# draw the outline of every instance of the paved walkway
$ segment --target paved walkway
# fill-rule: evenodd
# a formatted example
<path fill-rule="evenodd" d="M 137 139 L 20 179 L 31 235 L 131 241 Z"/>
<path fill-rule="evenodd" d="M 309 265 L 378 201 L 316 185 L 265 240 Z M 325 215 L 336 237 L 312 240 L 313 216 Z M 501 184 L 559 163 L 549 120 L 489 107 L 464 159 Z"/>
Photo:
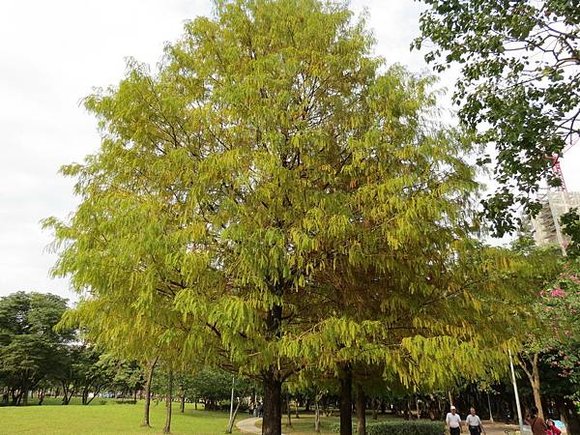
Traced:
<path fill-rule="evenodd" d="M 261 428 L 257 427 L 256 423 L 262 420 L 261 418 L 248 418 L 241 420 L 236 423 L 236 427 L 243 433 L 260 434 L 262 433 Z"/>
<path fill-rule="evenodd" d="M 261 434 L 261 428 L 255 425 L 263 419 L 259 418 L 247 418 L 237 422 L 236 426 L 242 433 L 251 434 Z M 519 428 L 515 425 L 508 425 L 501 423 L 496 423 L 492 424 L 488 421 L 484 421 L 483 424 L 486 429 L 486 435 L 506 435 L 505 429 L 509 429 L 514 431 Z M 463 433 L 466 434 L 465 430 Z"/>
<path fill-rule="evenodd" d="M 510 430 L 512 431 L 519 430 L 519 427 L 516 425 L 509 425 L 502 423 L 493 423 L 493 424 L 488 421 L 483 420 L 483 425 L 486 430 L 486 435 L 506 435 L 506 430 Z M 511 434 L 516 432 L 507 432 Z"/>

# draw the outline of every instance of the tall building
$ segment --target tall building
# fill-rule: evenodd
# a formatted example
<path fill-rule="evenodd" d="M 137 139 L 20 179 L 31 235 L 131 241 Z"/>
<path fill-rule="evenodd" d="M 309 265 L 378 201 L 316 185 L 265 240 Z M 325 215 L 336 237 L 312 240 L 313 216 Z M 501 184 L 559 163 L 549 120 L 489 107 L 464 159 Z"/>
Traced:
<path fill-rule="evenodd" d="M 580 192 L 552 191 L 548 191 L 539 199 L 543 207 L 536 217 L 531 219 L 530 222 L 534 239 L 538 246 L 553 244 L 559 245 L 564 250 L 568 243 L 567 237 L 562 232 L 560 224 L 560 217 L 572 208 L 576 207 L 580 208 Z"/>

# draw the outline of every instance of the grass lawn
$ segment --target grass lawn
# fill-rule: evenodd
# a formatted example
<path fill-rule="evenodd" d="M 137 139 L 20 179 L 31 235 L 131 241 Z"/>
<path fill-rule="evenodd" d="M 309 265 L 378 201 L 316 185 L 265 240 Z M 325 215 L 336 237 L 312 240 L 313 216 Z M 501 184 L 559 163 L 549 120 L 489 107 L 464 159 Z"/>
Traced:
<path fill-rule="evenodd" d="M 301 414 L 299 418 L 292 417 L 292 427 L 287 427 L 287 416 L 284 416 L 282 420 L 282 430 L 284 434 L 301 435 L 314 434 L 314 414 Z M 337 433 L 330 431 L 330 426 L 334 423 L 338 424 L 340 420 L 338 416 L 326 417 L 321 417 L 321 433 L 324 434 Z"/>
<path fill-rule="evenodd" d="M 118 404 L 113 400 L 104 400 L 96 398 L 89 406 L 82 406 L 75 398 L 68 407 L 61 405 L 59 400 L 48 398 L 42 406 L 33 405 L 18 407 L 0 407 L 0 435 L 24 434 L 45 435 L 99 435 L 103 434 L 144 435 L 156 435 L 162 433 L 165 419 L 165 402 L 151 403 L 151 428 L 140 428 L 143 412 L 143 401 L 136 404 Z M 216 412 L 200 410 L 194 410 L 192 404 L 187 404 L 185 414 L 179 413 L 179 405 L 174 403 L 171 433 L 177 435 L 209 435 L 224 434 L 229 417 L 227 412 Z M 299 435 L 314 435 L 314 414 L 301 414 L 299 418 L 292 417 L 292 427 L 287 427 L 287 417 L 283 416 L 282 427 L 284 434 Z M 321 434 L 330 434 L 331 424 L 339 422 L 339 416 L 321 417 Z M 249 417 L 246 413 L 239 413 L 236 422 Z M 241 435 L 239 430 L 234 427 L 234 433 Z M 372 421 L 369 414 L 367 422 Z"/>
<path fill-rule="evenodd" d="M 41 406 L 11 407 L 0 407 L 0 434 L 71 435 L 123 434 L 131 435 L 158 434 L 162 432 L 165 420 L 165 408 L 162 402 L 157 405 L 152 402 L 151 411 L 151 420 L 152 428 L 140 428 L 143 411 L 143 401 L 136 405 L 108 403 L 104 404 L 93 404 L 85 406 L 71 404 L 67 406 L 46 404 Z M 178 404 L 174 404 L 171 432 L 176 435 L 187 434 L 203 435 L 224 434 L 228 420 L 228 414 L 224 412 L 195 411 L 192 404 L 188 404 L 185 414 L 180 414 Z M 244 414 L 239 418 L 245 418 Z"/>
<path fill-rule="evenodd" d="M 314 430 L 314 414 L 300 414 L 299 418 L 292 417 L 292 425 L 290 428 L 287 424 L 287 415 L 284 415 L 282 421 L 282 430 L 284 434 L 301 435 L 312 435 L 317 433 Z M 321 434 L 326 434 L 337 433 L 331 431 L 331 426 L 338 424 L 340 421 L 339 415 L 329 417 L 321 416 Z M 367 424 L 377 420 L 373 420 L 370 414 L 367 414 Z M 379 416 L 378 420 L 384 420 L 393 417 L 380 415 Z M 356 418 L 353 414 L 353 424 L 356 424 Z M 258 428 L 262 426 L 257 423 Z"/>

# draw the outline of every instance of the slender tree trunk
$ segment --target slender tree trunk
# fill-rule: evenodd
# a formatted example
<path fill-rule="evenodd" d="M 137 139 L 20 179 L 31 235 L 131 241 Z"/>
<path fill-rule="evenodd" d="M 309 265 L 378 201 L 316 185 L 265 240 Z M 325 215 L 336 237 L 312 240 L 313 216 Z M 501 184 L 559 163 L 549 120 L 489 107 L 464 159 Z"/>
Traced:
<path fill-rule="evenodd" d="M 151 393 L 151 388 L 154 372 L 155 367 L 157 363 L 159 357 L 156 357 L 148 363 L 146 379 L 145 386 L 145 394 L 144 415 L 143 420 L 141 426 L 150 427 L 150 415 Z"/>
<path fill-rule="evenodd" d="M 286 394 L 287 416 L 287 427 L 292 427 L 291 411 L 290 396 L 288 391 Z"/>
<path fill-rule="evenodd" d="M 340 435 L 352 435 L 352 369 L 348 363 L 342 370 L 340 377 Z"/>
<path fill-rule="evenodd" d="M 172 400 L 173 378 L 173 372 L 169 369 L 168 380 L 168 389 L 166 397 L 166 416 L 165 425 L 163 429 L 163 433 L 167 434 L 171 433 L 172 406 Z"/>
<path fill-rule="evenodd" d="M 373 414 L 372 416 L 373 420 L 378 420 L 378 415 L 380 407 L 380 400 L 377 398 L 373 398 L 372 404 L 373 406 Z"/>
<path fill-rule="evenodd" d="M 263 413 L 262 432 L 263 435 L 280 435 L 282 432 L 282 407 L 281 392 L 282 382 L 279 378 L 276 368 L 271 367 L 267 372 L 263 373 L 264 393 Z"/>
<path fill-rule="evenodd" d="M 93 395 L 90 399 L 87 400 L 86 405 L 90 405 L 91 402 L 96 398 L 100 391 L 101 387 L 97 388 L 99 389 L 96 389 Z"/>
<path fill-rule="evenodd" d="M 89 391 L 89 387 L 87 386 L 86 385 L 83 389 L 81 403 L 83 405 L 87 405 Z"/>
<path fill-rule="evenodd" d="M 319 395 L 316 395 L 315 400 L 315 405 L 314 403 L 315 409 L 315 415 L 314 428 L 315 432 L 319 433 L 320 431 L 320 404 L 319 406 L 320 399 Z"/>
<path fill-rule="evenodd" d="M 232 432 L 234 423 L 240 406 L 240 401 L 238 397 L 238 401 L 234 411 L 230 418 L 227 429 L 226 428 L 226 433 L 231 434 Z"/>
<path fill-rule="evenodd" d="M 28 386 L 26 386 L 23 388 L 22 399 L 22 403 L 25 407 L 28 403 L 28 399 L 29 391 Z"/>
<path fill-rule="evenodd" d="M 42 389 L 38 391 L 38 396 L 39 402 L 38 400 L 38 405 L 42 405 L 44 400 L 45 395 L 45 391 L 46 390 Z"/>
<path fill-rule="evenodd" d="M 420 420 L 421 416 L 421 411 L 418 396 L 415 396 L 415 401 L 417 417 L 417 420 Z"/>
<path fill-rule="evenodd" d="M 541 389 L 538 359 L 539 361 L 539 353 L 534 353 L 532 357 L 529 361 L 531 365 L 531 372 L 525 363 L 522 356 L 519 357 L 521 364 L 522 368 L 526 374 L 530 382 L 534 399 L 534 403 L 538 410 L 538 417 L 544 419 L 543 407 L 542 405 L 540 387 Z"/>
<path fill-rule="evenodd" d="M 487 392 L 487 398 L 489 411 L 490 417 L 490 422 L 493 423 L 494 423 L 493 415 L 492 412 L 492 408 L 490 399 L 489 392 Z"/>
<path fill-rule="evenodd" d="M 357 435 L 366 435 L 366 396 L 362 387 L 360 384 L 357 384 L 356 408 L 357 416 Z"/>
<path fill-rule="evenodd" d="M 180 401 L 181 399 L 180 406 L 180 412 L 183 413 L 185 412 L 185 409 L 186 395 L 184 390 L 181 395 Z"/>

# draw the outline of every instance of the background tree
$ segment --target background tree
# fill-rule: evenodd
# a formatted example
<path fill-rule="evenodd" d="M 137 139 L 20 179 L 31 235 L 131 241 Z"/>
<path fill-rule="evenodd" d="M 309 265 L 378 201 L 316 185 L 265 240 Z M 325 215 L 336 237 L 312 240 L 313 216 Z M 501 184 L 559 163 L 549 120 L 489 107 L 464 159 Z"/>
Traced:
<path fill-rule="evenodd" d="M 72 342 L 63 349 L 63 360 L 55 369 L 55 373 L 53 379 L 62 388 L 63 396 L 63 404 L 68 405 L 73 396 L 80 394 L 82 405 L 89 405 L 98 394 L 107 388 L 114 389 L 113 379 L 117 376 L 116 362 L 112 360 L 101 352 L 93 347 L 85 344 L 72 344 Z"/>
<path fill-rule="evenodd" d="M 526 212 L 533 214 L 540 209 L 535 194 L 544 178 L 552 186 L 560 185 L 561 181 L 552 170 L 554 159 L 562 155 L 567 143 L 574 142 L 580 132 L 580 78 L 578 71 L 580 64 L 580 14 L 577 2 L 572 0 L 533 0 L 511 1 L 481 0 L 421 0 L 428 8 L 421 14 L 420 25 L 422 36 L 415 41 L 414 47 L 427 47 L 426 60 L 434 65 L 435 70 L 442 71 L 454 64 L 461 65 L 461 75 L 456 84 L 455 102 L 460 105 L 459 116 L 466 125 L 477 130 L 480 142 L 496 146 L 494 175 L 499 184 L 497 191 L 484 201 L 486 215 L 492 222 L 495 233 L 500 236 L 517 228 L 516 209 L 522 204 Z M 569 225 L 574 240 L 580 240 L 579 225 Z M 568 219 L 573 223 L 579 221 L 576 214 Z M 482 157 L 480 162 L 490 162 L 490 157 Z"/>
<path fill-rule="evenodd" d="M 0 383 L 9 390 L 11 397 L 11 403 L 15 405 L 26 404 L 29 391 L 33 390 L 41 381 L 54 375 L 57 368 L 61 363 L 66 351 L 64 344 L 71 336 L 70 330 L 59 333 L 54 332 L 53 328 L 60 319 L 66 308 L 66 300 L 55 295 L 47 294 L 19 292 L 0 298 Z"/>
<path fill-rule="evenodd" d="M 580 346 L 580 264 L 577 259 L 566 261 L 560 274 L 542 294 L 541 303 L 538 307 L 540 316 L 545 326 L 545 337 L 539 358 L 541 375 L 548 381 L 542 390 L 543 394 L 553 400 L 566 423 L 571 433 L 580 433 L 580 416 L 577 408 L 574 404 L 574 400 L 578 400 L 578 384 L 580 380 L 580 363 L 578 351 Z"/>

